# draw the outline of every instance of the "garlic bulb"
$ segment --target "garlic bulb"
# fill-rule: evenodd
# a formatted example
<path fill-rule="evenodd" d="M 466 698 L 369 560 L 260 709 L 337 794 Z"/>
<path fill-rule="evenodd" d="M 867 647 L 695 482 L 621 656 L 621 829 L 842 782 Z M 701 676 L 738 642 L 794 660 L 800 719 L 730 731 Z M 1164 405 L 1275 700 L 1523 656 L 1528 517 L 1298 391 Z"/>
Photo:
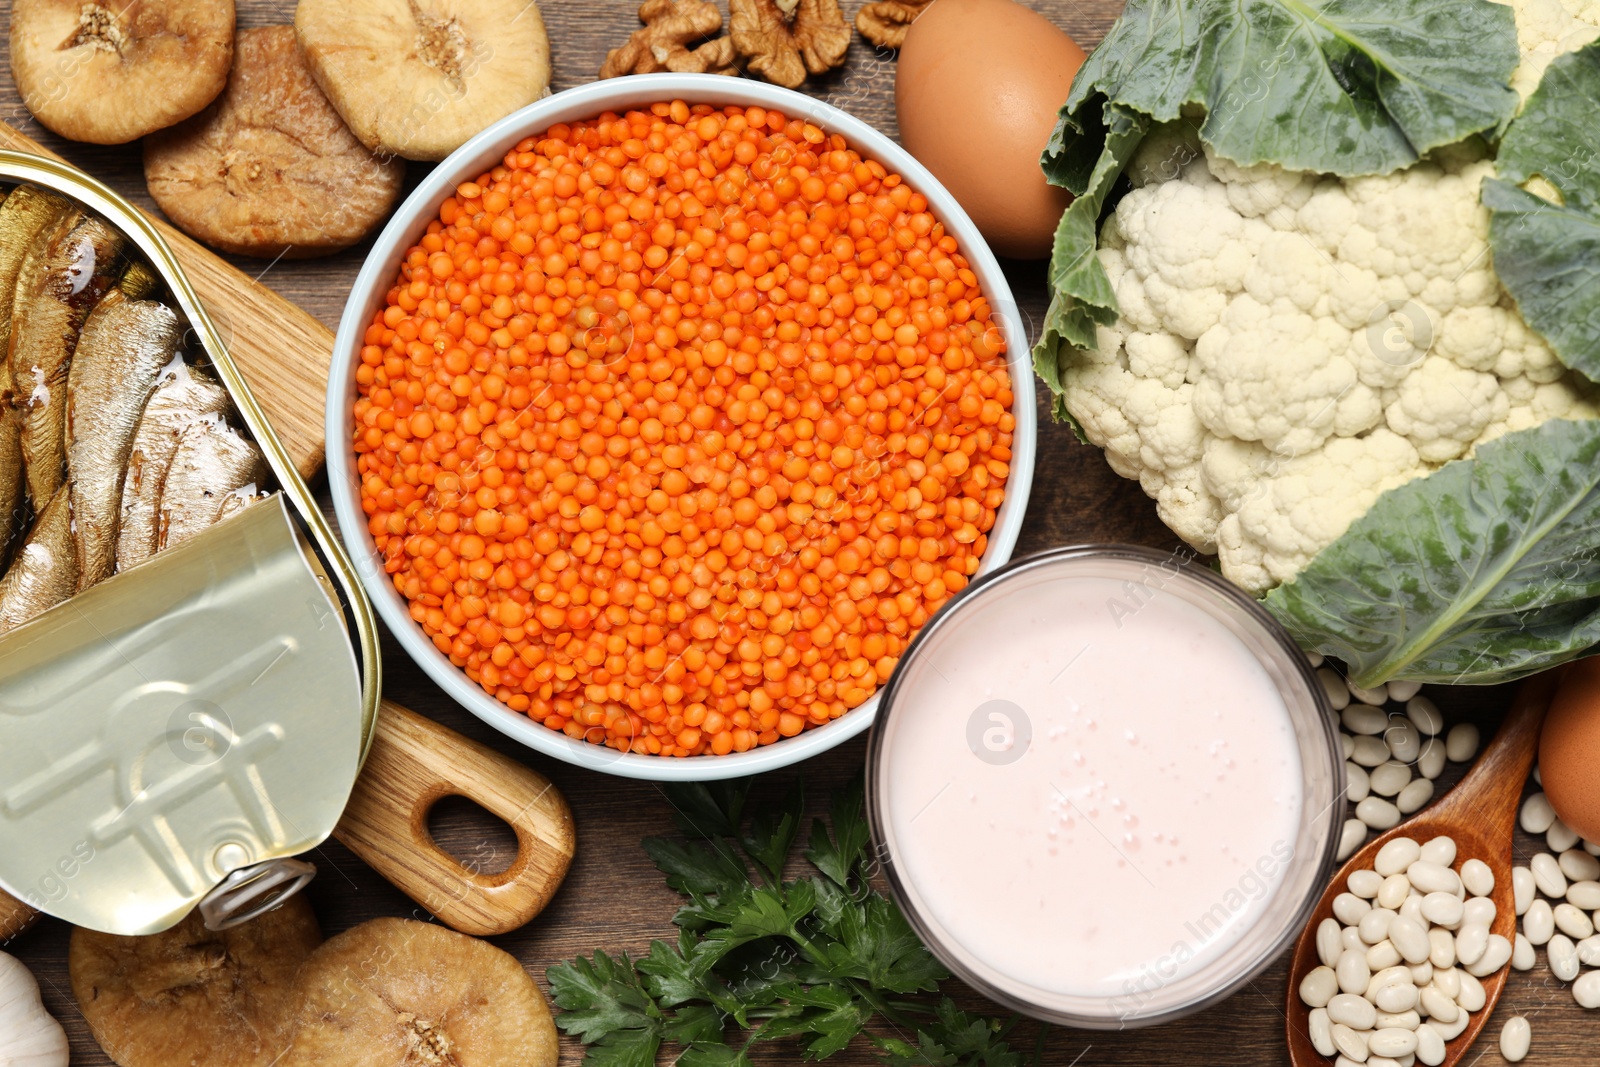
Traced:
<path fill-rule="evenodd" d="M 67 1067 L 69 1056 L 68 1042 L 62 1027 L 43 1007 L 38 985 L 31 973 L 21 962 L 6 954 L 0 952 L 0 1067 Z"/>

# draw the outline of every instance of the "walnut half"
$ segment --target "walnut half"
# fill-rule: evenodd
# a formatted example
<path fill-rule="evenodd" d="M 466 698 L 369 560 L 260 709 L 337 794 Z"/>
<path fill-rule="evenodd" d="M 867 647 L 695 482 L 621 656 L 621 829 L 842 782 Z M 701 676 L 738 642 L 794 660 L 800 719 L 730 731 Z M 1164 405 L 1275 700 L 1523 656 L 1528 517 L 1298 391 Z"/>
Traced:
<path fill-rule="evenodd" d="M 864 38 L 881 48 L 897 49 L 901 47 L 912 23 L 931 4 L 933 0 L 879 0 L 865 5 L 857 12 L 855 22 L 856 28 Z"/>
<path fill-rule="evenodd" d="M 639 19 L 645 25 L 632 34 L 627 42 L 609 52 L 598 74 L 601 79 L 663 71 L 723 74 L 736 74 L 734 44 L 726 37 L 711 40 L 692 49 L 688 46 L 722 29 L 723 18 L 715 3 L 705 0 L 646 0 L 639 9 Z"/>
<path fill-rule="evenodd" d="M 771 82 L 792 89 L 801 87 L 808 72 L 819 75 L 842 64 L 850 44 L 851 29 L 836 0 L 730 0 L 730 32 L 735 49 L 746 58 L 748 68 Z"/>

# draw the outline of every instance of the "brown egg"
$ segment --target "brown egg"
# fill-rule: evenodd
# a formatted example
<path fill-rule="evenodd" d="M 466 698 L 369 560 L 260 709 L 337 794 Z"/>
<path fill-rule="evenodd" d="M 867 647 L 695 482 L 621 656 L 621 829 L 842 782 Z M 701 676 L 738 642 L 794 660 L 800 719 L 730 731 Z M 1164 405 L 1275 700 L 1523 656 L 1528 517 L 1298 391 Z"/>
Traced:
<path fill-rule="evenodd" d="M 1073 40 L 1044 17 L 1010 0 L 936 0 L 912 25 L 900 52 L 895 92 L 902 144 L 940 180 L 968 213 L 998 255 L 1033 259 L 1049 254 L 1055 229 L 1071 195 L 1046 183 L 1038 161 L 1085 54 Z"/>
<path fill-rule="evenodd" d="M 1590 657 L 1565 668 L 1544 725 L 1540 743 L 1539 764 L 1543 789 L 1561 820 L 1587 840 L 1600 842 L 1600 657 Z"/>

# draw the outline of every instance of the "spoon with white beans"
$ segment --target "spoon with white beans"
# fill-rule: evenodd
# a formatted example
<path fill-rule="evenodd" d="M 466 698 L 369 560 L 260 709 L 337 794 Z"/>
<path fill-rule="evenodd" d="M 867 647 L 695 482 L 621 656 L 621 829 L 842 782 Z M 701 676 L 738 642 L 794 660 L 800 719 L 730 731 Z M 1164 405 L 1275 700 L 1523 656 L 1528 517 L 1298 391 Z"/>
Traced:
<path fill-rule="evenodd" d="M 1452 1067 L 1468 1052 L 1490 1016 L 1504 986 L 1518 934 L 1512 871 L 1512 845 L 1522 787 L 1534 760 L 1541 726 L 1554 690 L 1554 680 L 1547 674 L 1522 683 L 1497 735 L 1457 787 L 1431 807 L 1368 842 L 1335 874 L 1296 946 L 1288 980 L 1287 1038 L 1292 1067 Z"/>

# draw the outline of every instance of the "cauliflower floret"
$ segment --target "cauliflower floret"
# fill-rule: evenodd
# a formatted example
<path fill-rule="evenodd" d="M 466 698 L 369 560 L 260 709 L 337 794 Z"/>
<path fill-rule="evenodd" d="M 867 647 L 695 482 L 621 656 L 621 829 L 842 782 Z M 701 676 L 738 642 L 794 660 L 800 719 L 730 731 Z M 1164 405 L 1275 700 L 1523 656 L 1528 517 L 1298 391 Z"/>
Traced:
<path fill-rule="evenodd" d="M 1558 56 L 1578 49 L 1600 37 L 1600 0 L 1510 0 L 1515 17 L 1522 62 L 1512 76 L 1512 85 L 1525 100 L 1534 91 L 1550 63 Z"/>
<path fill-rule="evenodd" d="M 1495 169 L 1478 142 L 1451 146 L 1403 172 L 1350 179 L 1293 173 L 1274 166 L 1239 167 L 1200 145 L 1188 121 L 1155 130 L 1128 169 L 1133 186 L 1104 225 L 1099 254 L 1122 310 L 1118 325 L 1099 329 L 1099 351 L 1062 353 L 1066 406 L 1120 475 L 1138 480 L 1167 525 L 1197 549 L 1218 552 L 1224 574 L 1256 593 L 1291 579 L 1386 491 L 1471 454 L 1479 444 L 1551 420 L 1600 418 L 1600 389 L 1561 364 L 1544 340 L 1527 326 L 1494 274 L 1479 186 Z M 1600 34 L 1600 0 L 1513 0 L 1525 63 L 1519 76 Z"/>
<path fill-rule="evenodd" d="M 1370 508 L 1380 494 L 1426 473 L 1408 440 L 1382 428 L 1363 438 L 1337 438 L 1321 450 L 1301 456 L 1282 456 L 1238 441 L 1216 440 L 1207 446 L 1202 466 L 1203 481 L 1230 511 L 1218 524 L 1217 547 L 1225 574 L 1250 591 L 1260 593 L 1296 575 L 1321 549 L 1344 533 L 1351 523 Z"/>

